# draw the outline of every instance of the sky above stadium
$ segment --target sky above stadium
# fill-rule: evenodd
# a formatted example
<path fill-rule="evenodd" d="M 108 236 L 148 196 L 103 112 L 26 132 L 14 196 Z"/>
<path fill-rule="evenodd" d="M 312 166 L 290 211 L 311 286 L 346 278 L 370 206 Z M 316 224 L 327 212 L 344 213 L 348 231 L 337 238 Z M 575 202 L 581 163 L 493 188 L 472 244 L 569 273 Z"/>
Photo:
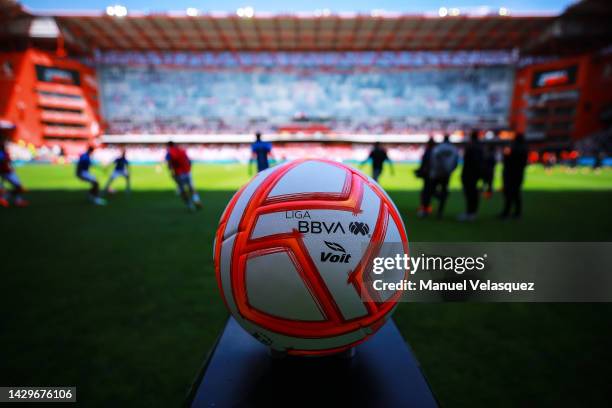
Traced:
<path fill-rule="evenodd" d="M 483 7 L 488 7 L 488 12 L 494 12 L 501 7 L 508 8 L 510 12 L 523 13 L 560 13 L 575 0 L 441 0 L 376 0 L 338 0 L 334 1 L 326 0 L 226 0 L 222 2 L 214 1 L 180 0 L 89 0 L 85 2 L 81 0 L 23 0 L 20 2 L 31 10 L 76 11 L 82 10 L 91 11 L 102 11 L 109 5 L 120 4 L 133 11 L 148 12 L 179 11 L 192 7 L 205 12 L 234 12 L 239 8 L 247 6 L 253 7 L 256 12 L 282 13 L 313 12 L 326 9 L 332 12 L 363 12 L 368 13 L 374 10 L 383 10 L 389 12 L 418 13 L 437 13 L 440 7 L 457 8 L 464 13 L 487 12 Z"/>

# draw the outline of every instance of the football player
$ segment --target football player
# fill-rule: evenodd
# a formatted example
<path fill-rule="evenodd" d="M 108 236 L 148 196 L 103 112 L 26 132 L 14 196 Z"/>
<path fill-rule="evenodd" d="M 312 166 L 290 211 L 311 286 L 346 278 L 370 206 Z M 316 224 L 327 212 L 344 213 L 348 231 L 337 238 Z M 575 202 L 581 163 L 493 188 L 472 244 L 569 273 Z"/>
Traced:
<path fill-rule="evenodd" d="M 114 160 L 114 165 L 115 167 L 104 189 L 105 193 L 109 193 L 112 182 L 117 178 L 121 177 L 125 178 L 126 182 L 126 191 L 129 195 L 130 191 L 130 178 L 129 163 L 126 157 L 126 153 L 125 149 L 123 149 L 120 156 Z"/>
<path fill-rule="evenodd" d="M 249 165 L 249 174 L 252 174 L 252 165 L 256 163 L 258 172 L 265 170 L 270 167 L 269 161 L 269 157 L 271 153 L 272 149 L 272 143 L 261 141 L 261 133 L 257 132 L 255 135 L 256 139 L 254 143 L 253 142 L 251 146 L 252 156 Z"/>
<path fill-rule="evenodd" d="M 25 191 L 12 166 L 12 161 L 4 140 L 3 138 L 0 142 L 0 176 L 2 183 L 6 182 L 12 186 L 12 194 L 15 206 L 20 207 L 26 207 L 29 203 L 21 196 Z M 0 185 L 0 206 L 9 207 L 10 204 L 7 195 L 1 183 Z"/>
<path fill-rule="evenodd" d="M 167 143 L 167 150 L 166 159 L 168 166 L 173 178 L 177 184 L 182 198 L 185 202 L 190 210 L 194 210 L 202 207 L 200 198 L 194 187 L 191 175 L 191 162 L 188 157 L 186 150 L 174 144 L 175 143 L 171 141 Z"/>
<path fill-rule="evenodd" d="M 89 183 L 91 186 L 89 193 L 90 200 L 96 205 L 106 205 L 106 200 L 100 197 L 99 184 L 95 176 L 89 172 L 92 163 L 92 159 L 91 157 L 95 149 L 93 146 L 89 146 L 86 152 L 81 155 L 78 160 L 76 170 L 76 174 L 79 179 Z"/>

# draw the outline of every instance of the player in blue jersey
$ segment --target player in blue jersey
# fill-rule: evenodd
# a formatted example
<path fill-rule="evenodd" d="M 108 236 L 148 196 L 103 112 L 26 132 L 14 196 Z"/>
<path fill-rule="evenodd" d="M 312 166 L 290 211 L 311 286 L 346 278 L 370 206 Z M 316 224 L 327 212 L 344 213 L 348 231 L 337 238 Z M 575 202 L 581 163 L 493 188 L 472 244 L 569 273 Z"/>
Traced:
<path fill-rule="evenodd" d="M 251 146 L 252 153 L 251 164 L 255 162 L 257 165 L 258 172 L 260 172 L 268 168 L 269 168 L 269 160 L 268 158 L 271 152 L 272 148 L 272 144 L 268 142 L 261 141 L 261 134 L 262 133 L 258 132 L 254 135 L 256 136 L 256 140 Z M 250 164 L 249 169 L 249 173 L 252 172 Z"/>
<path fill-rule="evenodd" d="M 114 165 L 115 167 L 104 189 L 104 193 L 109 193 L 111 184 L 116 178 L 121 177 L 125 178 L 126 182 L 126 193 L 130 194 L 130 178 L 129 163 L 126 157 L 126 153 L 125 149 L 123 149 L 120 156 L 114 160 Z"/>
<path fill-rule="evenodd" d="M 89 191 L 89 195 L 92 202 L 97 205 L 105 205 L 106 201 L 100 197 L 99 184 L 97 180 L 94 175 L 89 172 L 90 168 L 92 164 L 92 159 L 91 157 L 95 149 L 93 146 L 90 146 L 85 153 L 80 156 L 78 160 L 76 170 L 76 174 L 79 179 L 89 183 L 91 185 L 91 189 Z"/>

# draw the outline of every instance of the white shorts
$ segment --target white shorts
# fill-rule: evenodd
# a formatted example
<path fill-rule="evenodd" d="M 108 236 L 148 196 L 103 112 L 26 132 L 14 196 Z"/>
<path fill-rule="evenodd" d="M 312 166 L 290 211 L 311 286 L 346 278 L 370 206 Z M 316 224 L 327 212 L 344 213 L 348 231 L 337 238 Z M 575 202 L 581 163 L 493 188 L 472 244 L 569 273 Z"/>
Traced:
<path fill-rule="evenodd" d="M 14 172 L 9 172 L 11 173 L 0 174 L 1 178 L 6 181 L 14 187 L 21 187 L 21 185 L 20 181 L 18 177 Z"/>
<path fill-rule="evenodd" d="M 96 183 L 97 181 L 95 177 L 88 171 L 83 171 L 79 173 L 78 172 L 77 177 L 80 179 L 87 182 L 92 183 Z"/>

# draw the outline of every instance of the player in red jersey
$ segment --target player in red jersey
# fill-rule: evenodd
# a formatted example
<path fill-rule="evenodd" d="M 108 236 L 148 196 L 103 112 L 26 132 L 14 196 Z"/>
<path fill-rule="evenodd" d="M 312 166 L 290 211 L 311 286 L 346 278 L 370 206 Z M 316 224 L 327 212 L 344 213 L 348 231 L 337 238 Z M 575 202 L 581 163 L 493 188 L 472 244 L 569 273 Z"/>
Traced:
<path fill-rule="evenodd" d="M 12 168 L 11 158 L 6 146 L 4 139 L 0 140 L 0 178 L 2 183 L 7 182 L 13 187 L 12 194 L 14 198 L 14 204 L 18 207 L 26 207 L 29 203 L 21 196 L 25 191 L 19 179 Z M 4 189 L 0 183 L 0 206 L 5 207 L 9 207 L 10 203 Z"/>
<path fill-rule="evenodd" d="M 166 159 L 170 171 L 179 189 L 181 196 L 191 211 L 202 206 L 200 198 L 193 185 L 191 174 L 191 162 L 188 157 L 187 152 L 182 148 L 170 141 L 167 145 L 167 152 Z"/>

